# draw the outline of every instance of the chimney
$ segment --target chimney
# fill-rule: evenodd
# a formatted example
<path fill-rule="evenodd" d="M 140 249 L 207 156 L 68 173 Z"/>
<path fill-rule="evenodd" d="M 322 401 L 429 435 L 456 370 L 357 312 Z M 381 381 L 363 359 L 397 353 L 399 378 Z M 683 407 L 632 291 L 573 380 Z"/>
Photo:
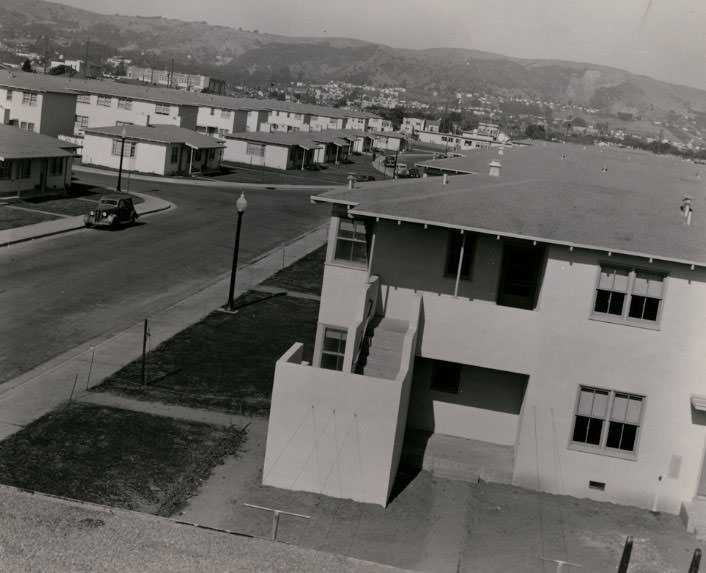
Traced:
<path fill-rule="evenodd" d="M 443 175 L 443 185 L 447 185 L 448 183 L 448 175 L 449 174 L 445 173 Z"/>
<path fill-rule="evenodd" d="M 348 188 L 353 190 L 355 181 L 355 176 L 353 175 L 348 175 L 347 180 L 348 178 Z"/>
<path fill-rule="evenodd" d="M 690 225 L 693 211 L 692 204 L 692 199 L 689 195 L 682 198 L 682 203 L 679 209 L 683 212 L 684 221 L 686 225 Z"/>
<path fill-rule="evenodd" d="M 499 161 L 495 160 L 489 162 L 489 176 L 499 177 L 500 176 L 501 164 Z"/>

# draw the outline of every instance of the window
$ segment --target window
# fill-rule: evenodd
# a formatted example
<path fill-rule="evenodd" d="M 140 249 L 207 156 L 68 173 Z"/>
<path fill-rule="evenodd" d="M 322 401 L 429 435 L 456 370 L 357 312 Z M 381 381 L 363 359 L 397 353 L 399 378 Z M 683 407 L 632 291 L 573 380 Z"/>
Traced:
<path fill-rule="evenodd" d="M 458 272 L 459 260 L 462 255 L 460 273 L 460 278 L 465 279 L 470 279 L 471 273 L 471 266 L 474 238 L 467 233 L 462 234 L 457 231 L 451 231 L 448 236 L 447 253 L 445 272 L 446 275 L 456 277 Z"/>
<path fill-rule="evenodd" d="M 8 160 L 3 160 L 5 161 L 0 161 L 0 179 L 10 179 L 12 166 L 12 161 Z"/>
<path fill-rule="evenodd" d="M 36 125 L 32 122 L 27 122 L 21 121 L 20 123 L 20 127 L 21 129 L 25 129 L 30 131 L 34 131 L 34 126 Z"/>
<path fill-rule="evenodd" d="M 16 179 L 25 179 L 30 177 L 31 167 L 31 159 L 20 159 L 15 161 L 16 167 Z"/>
<path fill-rule="evenodd" d="M 13 90 L 9 89 L 8 89 L 6 93 L 6 100 L 11 102 L 13 94 Z"/>
<path fill-rule="evenodd" d="M 175 146 L 171 148 L 171 163 L 176 163 L 178 162 L 179 154 L 179 147 Z"/>
<path fill-rule="evenodd" d="M 539 287 L 541 269 L 544 258 L 544 247 L 521 244 L 505 244 L 503 256 L 503 264 L 497 302 L 501 305 L 531 310 L 535 308 Z"/>
<path fill-rule="evenodd" d="M 367 263 L 367 251 L 366 230 L 363 221 L 359 220 L 349 219 L 346 217 L 342 217 L 339 221 L 334 258 L 340 261 L 347 261 L 361 263 Z"/>
<path fill-rule="evenodd" d="M 263 144 L 247 143 L 246 146 L 246 154 L 253 156 L 264 157 L 265 153 L 265 147 Z"/>
<path fill-rule="evenodd" d="M 156 104 L 155 109 L 155 113 L 163 115 L 169 115 L 169 114 L 171 110 L 169 105 L 161 104 Z"/>
<path fill-rule="evenodd" d="M 118 98 L 117 107 L 120 109 L 131 110 L 132 108 L 132 100 L 124 98 Z"/>
<path fill-rule="evenodd" d="M 325 327 L 324 332 L 324 337 L 321 355 L 321 367 L 328 369 L 341 371 L 343 367 L 346 343 L 346 331 L 341 329 Z"/>
<path fill-rule="evenodd" d="M 231 113 L 229 110 L 221 110 L 221 118 L 224 119 L 230 119 Z"/>
<path fill-rule="evenodd" d="M 123 149 L 123 139 L 113 139 L 112 144 L 112 155 L 121 156 L 121 148 L 124 157 L 135 157 L 135 149 L 136 143 L 134 142 L 125 141 Z"/>
<path fill-rule="evenodd" d="M 462 365 L 458 363 L 448 362 L 439 360 L 435 360 L 432 369 L 432 376 L 430 389 L 436 391 L 455 394 L 458 394 L 460 385 L 460 378 Z"/>
<path fill-rule="evenodd" d="M 37 94 L 35 93 L 23 92 L 23 96 L 22 103 L 23 105 L 36 106 L 37 104 Z"/>
<path fill-rule="evenodd" d="M 88 116 L 76 115 L 75 121 L 76 125 L 79 129 L 86 129 L 88 126 Z"/>
<path fill-rule="evenodd" d="M 638 269 L 607 266 L 602 266 L 598 282 L 593 309 L 593 317 L 618 322 L 635 322 L 644 324 L 654 323 L 659 319 L 665 274 L 643 271 Z"/>
<path fill-rule="evenodd" d="M 194 157 L 194 161 L 198 162 L 201 161 L 202 155 L 202 151 L 203 150 L 199 149 L 195 151 Z"/>
<path fill-rule="evenodd" d="M 126 126 L 133 125 L 135 124 L 131 122 L 121 121 L 116 121 L 115 124 L 117 126 Z"/>
<path fill-rule="evenodd" d="M 111 107 L 112 102 L 112 98 L 108 96 L 98 96 L 97 99 L 97 105 L 107 107 Z"/>
<path fill-rule="evenodd" d="M 572 444 L 604 452 L 621 454 L 630 453 L 634 454 L 636 450 L 644 400 L 643 396 L 635 395 L 611 390 L 580 386 L 572 435 Z"/>
<path fill-rule="evenodd" d="M 91 98 L 90 94 L 79 94 L 77 97 L 77 103 L 88 104 L 92 103 L 91 102 Z"/>

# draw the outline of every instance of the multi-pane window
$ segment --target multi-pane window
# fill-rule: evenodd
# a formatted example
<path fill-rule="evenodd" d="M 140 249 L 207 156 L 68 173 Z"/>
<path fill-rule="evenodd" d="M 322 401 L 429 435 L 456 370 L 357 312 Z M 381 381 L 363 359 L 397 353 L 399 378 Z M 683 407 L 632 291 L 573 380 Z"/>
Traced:
<path fill-rule="evenodd" d="M 221 118 L 226 119 L 230 119 L 231 115 L 231 111 L 229 110 L 221 110 Z"/>
<path fill-rule="evenodd" d="M 458 394 L 460 385 L 461 371 L 462 365 L 458 363 L 450 362 L 439 360 L 435 360 L 432 369 L 432 376 L 430 389 L 436 391 L 454 394 Z"/>
<path fill-rule="evenodd" d="M 80 129 L 86 129 L 88 126 L 88 116 L 78 115 L 77 114 L 75 120 L 76 126 Z"/>
<path fill-rule="evenodd" d="M 97 105 L 107 107 L 111 107 L 112 102 L 112 98 L 109 96 L 98 96 L 97 99 Z"/>
<path fill-rule="evenodd" d="M 367 263 L 367 251 L 366 230 L 363 221 L 342 217 L 339 221 L 336 242 L 334 259 L 341 261 L 347 261 L 361 263 Z"/>
<path fill-rule="evenodd" d="M 341 371 L 343 367 L 346 343 L 346 331 L 341 329 L 325 327 L 321 356 L 321 367 L 328 369 Z"/>
<path fill-rule="evenodd" d="M 125 141 L 123 146 L 123 139 L 113 139 L 112 144 L 112 155 L 120 156 L 122 152 L 124 157 L 135 157 L 135 150 L 136 142 L 131 142 Z"/>
<path fill-rule="evenodd" d="M 124 98 L 118 98 L 117 107 L 120 109 L 131 110 L 132 108 L 132 100 Z"/>
<path fill-rule="evenodd" d="M 265 153 L 265 145 L 261 144 L 251 143 L 246 143 L 246 154 L 253 156 L 264 157 Z"/>
<path fill-rule="evenodd" d="M 657 322 L 660 313 L 665 275 L 636 269 L 607 266 L 602 266 L 596 292 L 593 310 L 594 316 L 625 322 L 642 321 Z"/>
<path fill-rule="evenodd" d="M 91 98 L 90 94 L 81 94 L 77 95 L 77 103 L 86 104 L 90 104 L 91 102 Z"/>
<path fill-rule="evenodd" d="M 460 278 L 465 279 L 470 279 L 471 273 L 471 266 L 473 247 L 473 241 L 472 236 L 467 233 L 462 234 L 458 231 L 451 231 L 448 236 L 447 253 L 445 271 L 446 275 L 455 277 L 459 271 L 459 261 L 460 263 Z"/>
<path fill-rule="evenodd" d="M 21 121 L 20 123 L 20 127 L 21 129 L 25 129 L 30 131 L 34 131 L 35 124 L 32 122 L 27 122 Z"/>
<path fill-rule="evenodd" d="M 12 89 L 8 89 L 6 93 L 6 100 L 11 102 L 13 94 L 13 90 Z"/>
<path fill-rule="evenodd" d="M 161 104 L 156 104 L 155 109 L 155 113 L 163 115 L 169 115 L 170 111 L 171 111 L 169 105 Z"/>
<path fill-rule="evenodd" d="M 624 392 L 580 386 L 572 437 L 572 443 L 608 452 L 627 453 L 635 453 L 636 449 L 645 397 Z"/>
<path fill-rule="evenodd" d="M 23 96 L 22 103 L 23 105 L 36 106 L 37 104 L 37 93 L 23 92 Z"/>

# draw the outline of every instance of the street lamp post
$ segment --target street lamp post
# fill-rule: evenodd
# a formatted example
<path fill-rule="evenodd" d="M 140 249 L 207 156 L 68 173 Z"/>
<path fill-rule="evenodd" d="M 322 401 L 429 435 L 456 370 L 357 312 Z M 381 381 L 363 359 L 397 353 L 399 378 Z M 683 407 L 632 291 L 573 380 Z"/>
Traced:
<path fill-rule="evenodd" d="M 237 220 L 233 258 L 228 301 L 228 309 L 233 312 L 234 308 L 234 295 L 238 256 L 242 217 L 247 207 L 247 201 L 242 191 L 241 195 L 236 202 L 236 207 L 238 215 Z"/>
<path fill-rule="evenodd" d="M 120 153 L 119 168 L 117 184 L 116 191 L 121 192 L 121 183 L 123 164 L 124 150 L 126 135 L 126 131 L 124 127 L 121 132 L 121 144 Z"/>

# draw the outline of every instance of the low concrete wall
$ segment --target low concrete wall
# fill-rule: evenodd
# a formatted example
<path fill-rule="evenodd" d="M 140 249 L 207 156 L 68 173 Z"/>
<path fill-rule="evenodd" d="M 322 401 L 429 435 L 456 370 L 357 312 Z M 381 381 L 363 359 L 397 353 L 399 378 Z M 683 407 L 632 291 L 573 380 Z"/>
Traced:
<path fill-rule="evenodd" d="M 277 362 L 273 389 L 262 484 L 286 489 L 312 492 L 385 506 L 396 470 L 398 414 L 402 413 L 403 382 L 388 380 L 317 368 L 300 364 L 302 345 L 297 343 Z"/>

